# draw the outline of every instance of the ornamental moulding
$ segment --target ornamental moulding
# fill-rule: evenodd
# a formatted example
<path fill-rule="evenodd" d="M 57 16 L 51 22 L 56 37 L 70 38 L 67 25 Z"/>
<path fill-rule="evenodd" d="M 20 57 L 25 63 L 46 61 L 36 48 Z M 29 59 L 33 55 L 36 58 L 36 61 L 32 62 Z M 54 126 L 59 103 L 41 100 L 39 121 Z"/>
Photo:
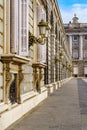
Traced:
<path fill-rule="evenodd" d="M 43 40 L 40 38 L 35 37 L 32 33 L 29 32 L 29 46 L 33 46 L 33 44 L 39 44 L 37 43 L 42 44 Z"/>

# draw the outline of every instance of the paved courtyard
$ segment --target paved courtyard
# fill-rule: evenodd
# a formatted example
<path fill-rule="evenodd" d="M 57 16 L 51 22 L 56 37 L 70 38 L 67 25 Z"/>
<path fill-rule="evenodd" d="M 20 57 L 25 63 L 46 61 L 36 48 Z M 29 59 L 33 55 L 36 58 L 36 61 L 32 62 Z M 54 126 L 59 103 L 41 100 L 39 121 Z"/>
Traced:
<path fill-rule="evenodd" d="M 84 80 L 80 78 L 74 78 L 67 83 L 52 94 L 50 94 L 48 98 L 44 101 L 37 107 L 33 110 L 27 114 L 21 119 L 19 120 L 14 124 L 7 129 L 5 130 L 87 130 L 87 82 L 86 82 L 87 80 Z"/>

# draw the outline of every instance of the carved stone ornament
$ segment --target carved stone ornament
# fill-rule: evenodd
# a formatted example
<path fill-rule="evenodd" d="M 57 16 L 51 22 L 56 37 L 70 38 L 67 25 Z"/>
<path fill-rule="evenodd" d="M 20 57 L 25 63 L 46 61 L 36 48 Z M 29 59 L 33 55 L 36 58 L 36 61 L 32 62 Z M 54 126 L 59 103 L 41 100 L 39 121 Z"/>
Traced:
<path fill-rule="evenodd" d="M 44 69 L 46 65 L 42 63 L 35 63 L 31 66 L 33 67 L 33 71 L 34 83 L 34 91 L 38 90 L 36 91 L 41 92 L 41 81 L 43 77 L 42 70 L 43 69 Z"/>
<path fill-rule="evenodd" d="M 15 74 L 14 70 L 12 67 L 13 66 L 15 66 L 15 64 L 18 68 L 18 70 L 15 70 L 16 71 L 17 71 L 18 76 L 17 81 L 17 85 L 18 87 L 17 92 L 18 90 L 17 94 L 17 98 L 20 99 L 20 84 L 23 79 L 22 66 L 24 64 L 28 63 L 30 60 L 28 58 L 22 57 L 18 55 L 10 54 L 5 54 L 7 55 L 3 55 L 1 56 L 1 60 L 3 63 L 4 69 L 3 67 L 4 71 L 4 87 L 5 93 L 4 98 L 5 96 L 5 102 L 8 103 L 9 103 L 9 96 L 10 90 L 10 86 L 14 79 L 14 72 Z M 18 100 L 17 102 L 19 102 Z"/>

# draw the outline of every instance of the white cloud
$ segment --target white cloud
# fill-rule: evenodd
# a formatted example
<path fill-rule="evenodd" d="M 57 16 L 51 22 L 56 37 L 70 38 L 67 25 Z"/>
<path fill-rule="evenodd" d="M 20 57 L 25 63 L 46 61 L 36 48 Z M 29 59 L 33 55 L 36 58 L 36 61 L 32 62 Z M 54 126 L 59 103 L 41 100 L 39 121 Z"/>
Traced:
<path fill-rule="evenodd" d="M 79 19 L 79 22 L 86 23 L 87 23 L 87 4 L 75 4 L 73 5 L 67 9 L 65 7 L 60 9 L 62 17 L 64 23 L 70 23 L 68 22 L 73 20 L 72 19 L 75 13 Z"/>

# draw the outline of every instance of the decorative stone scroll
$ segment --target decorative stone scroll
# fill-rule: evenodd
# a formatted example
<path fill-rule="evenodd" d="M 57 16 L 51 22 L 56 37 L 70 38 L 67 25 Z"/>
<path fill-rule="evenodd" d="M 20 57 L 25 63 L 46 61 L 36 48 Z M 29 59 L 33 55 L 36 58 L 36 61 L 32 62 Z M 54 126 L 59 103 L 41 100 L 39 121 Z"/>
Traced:
<path fill-rule="evenodd" d="M 31 66 L 33 67 L 33 72 L 34 84 L 33 83 L 34 87 L 34 89 L 33 87 L 34 91 L 36 91 L 40 93 L 41 91 L 41 81 L 43 77 L 43 69 L 44 69 L 46 65 L 42 63 L 35 63 Z"/>
<path fill-rule="evenodd" d="M 10 73 L 10 63 L 6 62 L 8 63 L 4 63 L 4 70 L 6 79 L 5 80 L 6 85 L 5 92 L 6 96 L 5 101 L 7 103 L 9 103 L 9 92 L 10 86 L 12 82 L 14 79 L 14 77 L 12 73 Z"/>

